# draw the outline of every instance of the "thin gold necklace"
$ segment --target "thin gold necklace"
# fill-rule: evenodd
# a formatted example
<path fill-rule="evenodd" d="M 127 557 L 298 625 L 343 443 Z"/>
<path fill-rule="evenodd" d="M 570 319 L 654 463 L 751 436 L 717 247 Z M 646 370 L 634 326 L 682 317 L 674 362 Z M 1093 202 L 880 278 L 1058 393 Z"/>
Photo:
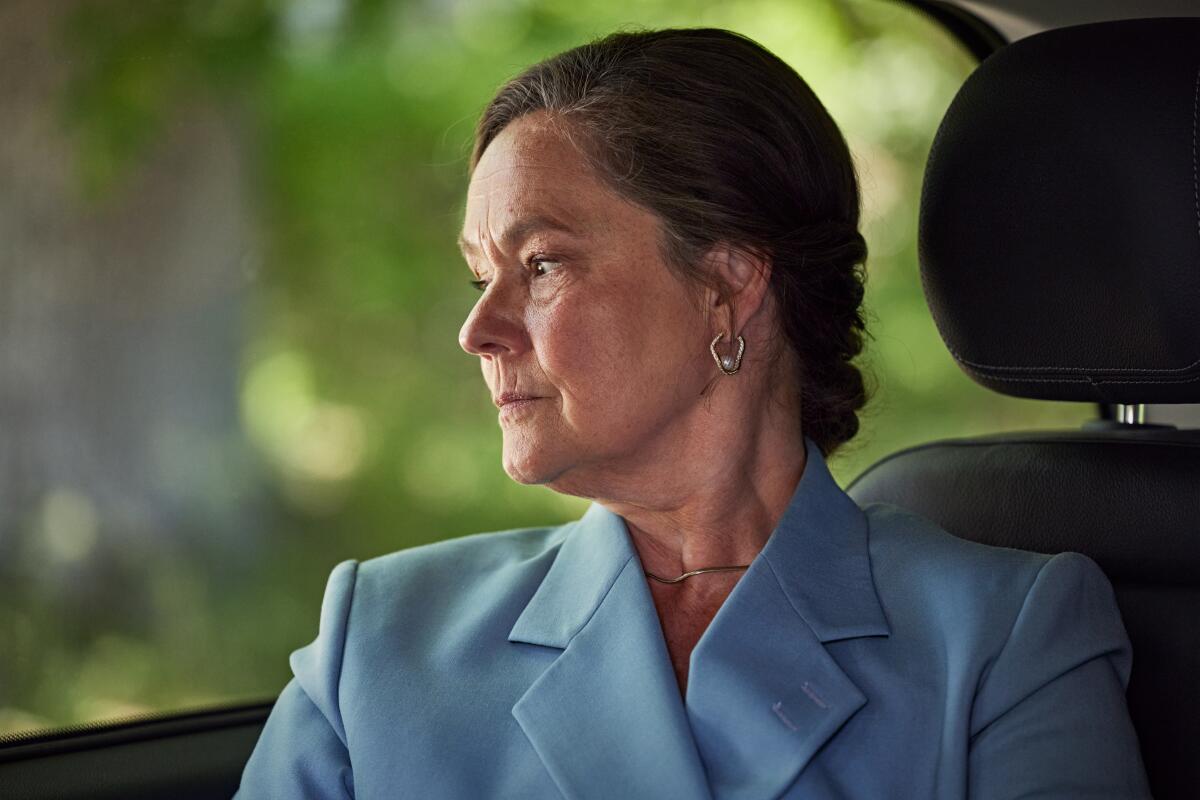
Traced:
<path fill-rule="evenodd" d="M 645 570 L 645 575 L 660 583 L 669 584 L 673 584 L 678 583 L 694 575 L 711 572 L 717 572 L 743 570 L 747 569 L 751 565 L 744 565 L 740 566 L 729 566 L 702 568 L 687 572 L 673 579 L 664 578 Z"/>

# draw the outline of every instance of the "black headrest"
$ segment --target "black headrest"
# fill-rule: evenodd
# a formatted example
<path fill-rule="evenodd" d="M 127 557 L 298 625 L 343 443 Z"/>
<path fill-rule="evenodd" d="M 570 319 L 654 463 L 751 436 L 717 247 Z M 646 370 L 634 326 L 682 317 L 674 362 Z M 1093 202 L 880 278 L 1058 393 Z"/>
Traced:
<path fill-rule="evenodd" d="M 936 135 L 926 171 L 920 212 L 919 251 L 925 294 L 942 336 L 959 365 L 976 381 L 1001 393 L 1034 398 L 1119 403 L 1200 401 L 1200 52 L 1200 18 L 1162 18 L 1098 23 L 1053 30 L 1019 40 L 986 59 L 960 89 Z"/>

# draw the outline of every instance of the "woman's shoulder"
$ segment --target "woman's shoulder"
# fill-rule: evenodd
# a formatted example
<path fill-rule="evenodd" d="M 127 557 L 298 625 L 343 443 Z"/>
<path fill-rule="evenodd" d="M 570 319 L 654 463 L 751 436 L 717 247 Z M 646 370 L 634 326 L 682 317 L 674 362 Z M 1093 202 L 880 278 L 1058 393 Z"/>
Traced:
<path fill-rule="evenodd" d="M 931 520 L 907 509 L 887 503 L 871 503 L 861 507 L 869 522 L 870 546 L 873 571 L 894 567 L 905 575 L 942 585 L 961 583 L 968 587 L 974 585 L 979 574 L 1001 574 L 1008 583 L 1032 578 L 1052 559 L 1050 555 L 1019 549 L 982 544 L 955 536 Z M 1091 561 L 1080 554 L 1073 553 L 1068 555 Z"/>
<path fill-rule="evenodd" d="M 1050 554 L 984 544 L 957 537 L 929 519 L 892 504 L 874 503 L 862 507 L 869 522 L 871 569 L 881 599 L 892 598 L 893 603 L 924 611 L 938 622 L 959 631 L 976 624 L 1006 632 L 1022 612 L 1038 611 L 1030 605 L 1044 605 L 1048 602 L 1069 603 L 1085 597 L 1092 611 L 1111 610 L 1119 625 L 1112 587 L 1106 575 L 1091 558 L 1075 551 Z"/>
<path fill-rule="evenodd" d="M 350 649 L 370 649 L 380 643 L 405 641 L 413 652 L 420 652 L 424 644 L 433 644 L 453 630 L 460 636 L 484 635 L 491 638 L 506 625 L 510 627 L 547 572 L 572 524 L 479 533 L 417 546 L 359 562 L 351 559 L 336 566 L 329 579 L 323 606 L 342 610 Z"/>
<path fill-rule="evenodd" d="M 1049 581 L 1064 586 L 1066 591 L 1084 591 L 1112 596 L 1111 585 L 1099 566 L 1089 557 L 1076 551 L 1050 554 L 984 544 L 957 537 L 927 518 L 906 509 L 886 503 L 871 503 L 862 507 L 868 520 L 872 574 L 880 591 L 902 591 L 916 598 L 924 596 L 943 607 L 949 607 L 955 599 L 963 601 L 963 608 L 977 612 L 987 609 L 1000 613 L 1015 613 L 1023 607 L 1035 585 Z"/>
<path fill-rule="evenodd" d="M 955 537 L 927 518 L 890 504 L 869 504 L 862 508 L 869 521 L 871 566 L 877 592 L 895 633 L 903 638 L 922 641 L 965 662 L 994 666 L 1009 663 L 1068 669 L 1077 661 L 1103 654 L 1110 655 L 1123 681 L 1128 680 L 1129 646 L 1110 581 L 1093 559 L 1074 551 L 1052 555 L 982 544 Z M 1017 668 L 1006 674 L 1032 674 L 1037 671 Z"/>
<path fill-rule="evenodd" d="M 548 557 L 553 557 L 573 523 L 559 525 L 519 528 L 471 534 L 407 548 L 363 561 L 358 566 L 359 580 L 386 585 L 397 583 L 461 581 L 466 576 L 491 575 L 534 569 Z"/>

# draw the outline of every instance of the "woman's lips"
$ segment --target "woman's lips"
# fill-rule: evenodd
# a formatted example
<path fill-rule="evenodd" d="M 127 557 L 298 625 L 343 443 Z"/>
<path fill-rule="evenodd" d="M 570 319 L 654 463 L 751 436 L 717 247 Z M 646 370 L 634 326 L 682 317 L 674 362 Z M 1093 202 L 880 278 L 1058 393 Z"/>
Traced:
<path fill-rule="evenodd" d="M 512 402 L 539 399 L 538 397 L 516 392 L 502 392 L 493 399 L 496 406 L 501 407 Z"/>
<path fill-rule="evenodd" d="M 502 402 L 499 413 L 502 416 L 508 416 L 530 407 L 543 398 L 522 398 L 518 399 L 507 399 Z"/>

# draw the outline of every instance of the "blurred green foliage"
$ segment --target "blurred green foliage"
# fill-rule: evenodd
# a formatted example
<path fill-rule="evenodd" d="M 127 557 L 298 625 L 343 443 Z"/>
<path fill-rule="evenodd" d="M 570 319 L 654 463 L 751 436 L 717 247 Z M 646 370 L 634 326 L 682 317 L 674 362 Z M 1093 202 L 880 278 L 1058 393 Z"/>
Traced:
<path fill-rule="evenodd" d="M 248 534 L 238 539 L 165 530 L 160 541 L 102 549 L 101 585 L 85 595 L 27 578 L 0 594 L 0 629 L 12 635 L 0 656 L 0 731 L 276 694 L 288 677 L 287 654 L 314 636 L 323 581 L 334 563 L 470 532 L 563 522 L 582 513 L 584 502 L 511 482 L 500 468 L 499 431 L 476 362 L 459 351 L 455 335 L 473 300 L 455 243 L 466 183 L 466 157 L 475 118 L 499 83 L 530 63 L 621 26 L 720 26 L 746 33 L 797 67 L 841 124 L 856 156 L 865 194 L 865 231 L 870 245 L 868 305 L 873 336 L 863 363 L 878 385 L 859 438 L 830 464 L 843 483 L 870 462 L 902 446 L 941 437 L 1024 427 L 1075 426 L 1089 409 L 1006 399 L 974 385 L 955 368 L 936 334 L 921 295 L 915 255 L 916 213 L 923 162 L 938 120 L 973 62 L 944 32 L 912 10 L 883 0 L 474 0 L 193 0 L 152 3 L 128 1 L 81 4 L 62 24 L 63 43 L 74 67 L 62 104 L 64 125 L 76 136 L 81 190 L 96 204 L 110 203 L 179 113 L 193 103 L 216 105 L 235 122 L 246 157 L 255 238 L 239 401 L 245 437 L 255 447 L 258 487 Z"/>

